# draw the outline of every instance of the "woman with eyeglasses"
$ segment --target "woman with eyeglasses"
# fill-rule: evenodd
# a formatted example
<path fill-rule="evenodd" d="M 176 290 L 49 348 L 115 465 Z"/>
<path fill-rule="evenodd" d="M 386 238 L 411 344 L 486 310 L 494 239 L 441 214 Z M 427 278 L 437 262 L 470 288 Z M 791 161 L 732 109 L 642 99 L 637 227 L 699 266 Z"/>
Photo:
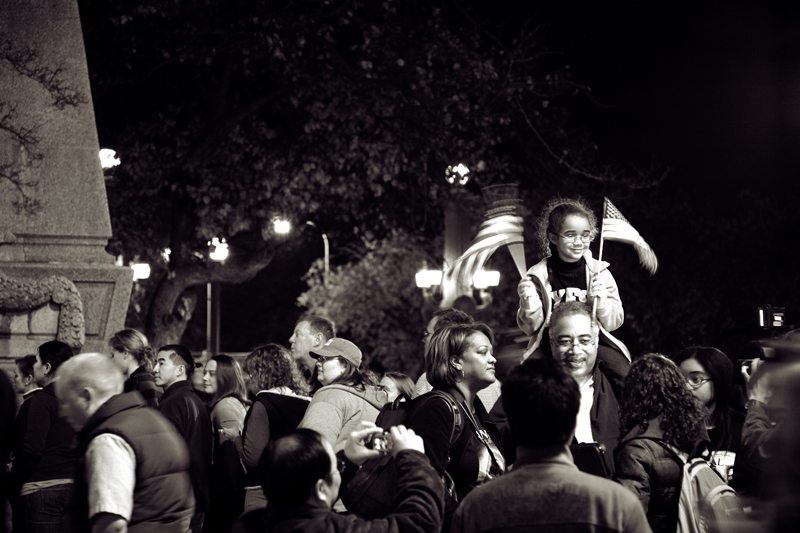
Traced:
<path fill-rule="evenodd" d="M 518 326 L 531 337 L 526 356 L 538 349 L 549 355 L 549 320 L 554 307 L 564 301 L 597 302 L 596 316 L 601 327 L 598 357 L 605 362 L 608 368 L 623 378 L 629 367 L 630 353 L 624 344 L 609 333 L 619 328 L 623 324 L 624 312 L 616 283 L 608 268 L 610 264 L 593 259 L 589 247 L 598 233 L 597 220 L 593 212 L 583 200 L 557 197 L 547 203 L 537 223 L 537 235 L 543 259 L 529 270 L 518 286 L 520 301 L 517 319 Z"/>
<path fill-rule="evenodd" d="M 353 431 L 362 429 L 361 421 L 375 422 L 381 408 L 388 400 L 387 394 L 369 372 L 360 370 L 362 354 L 359 348 L 350 341 L 339 338 L 333 338 L 317 349 L 312 349 L 311 354 L 317 361 L 318 380 L 323 386 L 314 395 L 302 421 L 298 427 L 316 430 L 330 443 L 335 452 L 343 450 L 348 437 Z"/>
<path fill-rule="evenodd" d="M 732 361 L 724 353 L 713 347 L 692 346 L 681 351 L 672 359 L 678 364 L 686 379 L 686 384 L 692 394 L 706 406 L 707 410 L 705 425 L 709 436 L 713 465 L 728 482 L 735 486 L 734 477 L 744 483 L 751 468 L 743 462 L 744 457 L 738 453 L 742 447 L 741 438 L 745 415 L 735 408 L 735 390 Z"/>
<path fill-rule="evenodd" d="M 646 354 L 634 362 L 625 380 L 624 388 L 619 400 L 621 436 L 620 443 L 614 453 L 617 480 L 640 498 L 653 533 L 674 533 L 677 529 L 682 466 L 673 457 L 671 452 L 688 457 L 696 456 L 707 447 L 707 435 L 704 428 L 706 409 L 686 386 L 686 379 L 676 364 L 661 354 Z"/>

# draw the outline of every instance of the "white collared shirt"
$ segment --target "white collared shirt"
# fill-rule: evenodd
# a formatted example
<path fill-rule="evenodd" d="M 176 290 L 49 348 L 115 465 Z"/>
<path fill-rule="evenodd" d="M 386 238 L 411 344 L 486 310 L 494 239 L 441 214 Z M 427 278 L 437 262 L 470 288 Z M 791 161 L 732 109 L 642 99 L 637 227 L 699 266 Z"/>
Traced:
<path fill-rule="evenodd" d="M 590 443 L 595 441 L 592 434 L 590 414 L 593 403 L 594 389 L 594 380 L 591 376 L 587 381 L 580 385 L 581 398 L 575 433 L 575 439 L 580 443 Z"/>

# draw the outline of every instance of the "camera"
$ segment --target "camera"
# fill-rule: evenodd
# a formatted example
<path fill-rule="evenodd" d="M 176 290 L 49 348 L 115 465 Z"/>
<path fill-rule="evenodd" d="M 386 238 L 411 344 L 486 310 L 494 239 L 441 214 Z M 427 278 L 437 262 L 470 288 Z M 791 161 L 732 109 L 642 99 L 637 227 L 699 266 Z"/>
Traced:
<path fill-rule="evenodd" d="M 758 308 L 758 325 L 765 330 L 769 331 L 770 337 L 765 339 L 755 340 L 748 343 L 740 360 L 742 367 L 750 371 L 753 362 L 756 358 L 765 361 L 778 361 L 797 360 L 800 355 L 800 337 L 797 330 L 786 333 L 787 328 L 786 317 L 786 308 L 767 304 Z"/>
<path fill-rule="evenodd" d="M 383 432 L 374 434 L 372 435 L 367 443 L 367 447 L 373 450 L 388 453 L 392 452 L 394 447 L 394 442 L 389 430 L 384 430 Z"/>

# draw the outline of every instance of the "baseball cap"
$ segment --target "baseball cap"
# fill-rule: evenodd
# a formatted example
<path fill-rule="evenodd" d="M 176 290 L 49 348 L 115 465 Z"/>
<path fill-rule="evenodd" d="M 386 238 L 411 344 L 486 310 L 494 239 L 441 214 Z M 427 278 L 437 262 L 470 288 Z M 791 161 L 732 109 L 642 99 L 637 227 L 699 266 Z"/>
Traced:
<path fill-rule="evenodd" d="M 358 368 L 362 360 L 362 354 L 359 348 L 353 343 L 347 340 L 340 338 L 331 338 L 323 346 L 315 350 L 310 350 L 310 354 L 316 359 L 321 356 L 328 357 L 340 356 L 353 364 Z"/>

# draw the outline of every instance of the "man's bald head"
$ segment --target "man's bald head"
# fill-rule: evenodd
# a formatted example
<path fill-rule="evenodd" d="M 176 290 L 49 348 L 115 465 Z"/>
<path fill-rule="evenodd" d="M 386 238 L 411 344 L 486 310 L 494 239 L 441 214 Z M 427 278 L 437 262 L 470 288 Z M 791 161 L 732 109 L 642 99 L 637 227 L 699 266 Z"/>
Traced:
<path fill-rule="evenodd" d="M 97 353 L 87 353 L 73 357 L 60 366 L 56 386 L 56 394 L 59 400 L 61 414 L 76 431 L 82 429 L 91 416 L 109 399 L 113 396 L 123 392 L 124 377 L 118 367 L 105 355 Z"/>

